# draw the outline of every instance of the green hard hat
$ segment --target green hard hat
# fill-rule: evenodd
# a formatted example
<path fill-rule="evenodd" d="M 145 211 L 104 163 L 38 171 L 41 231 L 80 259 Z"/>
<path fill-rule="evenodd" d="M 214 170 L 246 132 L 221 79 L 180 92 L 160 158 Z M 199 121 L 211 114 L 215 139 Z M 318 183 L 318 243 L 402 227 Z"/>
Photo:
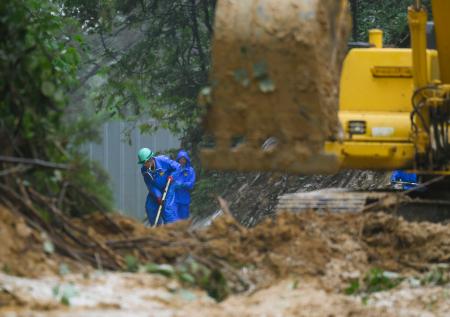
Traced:
<path fill-rule="evenodd" d="M 148 148 L 141 148 L 138 152 L 138 164 L 144 164 L 145 162 L 153 157 L 154 157 L 154 153 Z"/>

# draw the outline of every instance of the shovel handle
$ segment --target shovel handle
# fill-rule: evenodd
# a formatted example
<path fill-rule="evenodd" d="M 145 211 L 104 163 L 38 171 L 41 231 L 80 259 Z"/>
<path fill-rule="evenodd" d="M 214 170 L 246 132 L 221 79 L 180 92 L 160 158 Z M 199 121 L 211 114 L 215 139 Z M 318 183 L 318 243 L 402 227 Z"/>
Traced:
<path fill-rule="evenodd" d="M 153 227 L 156 227 L 159 220 L 162 209 L 165 201 L 168 189 L 173 178 L 169 177 L 166 184 L 163 195 L 161 201 L 161 203 L 158 209 L 157 215 L 155 221 L 153 225 Z"/>

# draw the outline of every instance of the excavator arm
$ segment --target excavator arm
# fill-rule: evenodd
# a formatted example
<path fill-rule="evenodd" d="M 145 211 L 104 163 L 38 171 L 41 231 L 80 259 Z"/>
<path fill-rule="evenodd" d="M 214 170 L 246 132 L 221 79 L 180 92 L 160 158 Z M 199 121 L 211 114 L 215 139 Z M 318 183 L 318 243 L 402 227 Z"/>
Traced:
<path fill-rule="evenodd" d="M 437 47 L 439 54 L 439 63 L 440 77 L 442 84 L 450 84 L 450 1 L 446 0 L 432 0 L 432 5 L 433 15 L 435 27 Z"/>
<path fill-rule="evenodd" d="M 408 8 L 408 18 L 411 36 L 412 63 L 414 79 L 414 90 L 412 94 L 412 109 L 411 116 L 412 138 L 415 148 L 415 158 L 414 167 L 421 173 L 436 173 L 448 174 L 449 169 L 450 155 L 449 132 L 450 110 L 450 8 L 450 2 L 445 0 L 432 0 L 432 7 L 434 20 L 436 43 L 436 63 L 427 62 L 427 49 L 425 27 L 427 20 L 427 13 L 423 6 L 421 0 L 416 0 L 414 4 Z M 427 77 L 428 71 L 435 72 L 434 78 Z"/>

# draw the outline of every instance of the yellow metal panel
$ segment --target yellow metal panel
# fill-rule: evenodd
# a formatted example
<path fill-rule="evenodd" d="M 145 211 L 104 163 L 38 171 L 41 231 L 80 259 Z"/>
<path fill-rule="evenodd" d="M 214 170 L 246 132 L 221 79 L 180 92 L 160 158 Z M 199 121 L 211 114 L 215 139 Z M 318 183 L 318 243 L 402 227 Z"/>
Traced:
<path fill-rule="evenodd" d="M 339 111 L 339 118 L 345 133 L 345 139 L 349 140 L 350 136 L 348 126 L 349 121 L 362 121 L 366 122 L 366 133 L 361 135 L 352 135 L 350 140 L 357 141 L 378 141 L 401 142 L 407 142 L 411 140 L 411 129 L 410 114 L 406 112 L 361 112 Z"/>
<path fill-rule="evenodd" d="M 326 143 L 325 147 L 326 153 L 335 154 L 341 162 L 341 169 L 345 169 L 349 168 L 354 169 L 363 169 L 382 170 L 403 169 L 412 168 L 415 155 L 414 147 L 412 143 L 388 142 L 359 142 L 347 141 L 342 143 L 332 142 Z"/>
<path fill-rule="evenodd" d="M 369 41 L 370 45 L 376 48 L 382 48 L 383 46 L 383 31 L 379 29 L 372 29 L 370 30 L 369 31 Z"/>
<path fill-rule="evenodd" d="M 413 76 L 413 72 L 412 67 L 407 67 L 379 66 L 374 66 L 371 70 L 373 77 L 386 78 L 412 78 Z"/>
<path fill-rule="evenodd" d="M 411 77 L 381 76 L 374 76 L 374 69 L 391 69 L 402 69 L 402 72 L 409 72 L 403 69 L 411 69 L 412 65 L 412 60 L 411 49 L 393 49 L 389 48 L 379 49 L 373 48 L 371 49 L 352 49 L 345 59 L 341 78 L 340 101 L 340 110 L 365 112 L 372 111 L 397 112 L 409 112 L 412 110 L 411 101 L 411 97 L 413 89 L 413 81 Z M 427 50 L 427 63 L 431 65 L 428 69 L 428 77 L 430 81 L 438 78 L 437 69 L 432 66 L 436 64 L 437 54 L 435 50 Z"/>
<path fill-rule="evenodd" d="M 446 84 L 450 84 L 450 0 L 432 0 L 432 4 L 433 16 L 435 24 L 435 28 L 437 44 L 437 48 L 439 52 L 439 62 L 441 77 L 442 82 Z"/>

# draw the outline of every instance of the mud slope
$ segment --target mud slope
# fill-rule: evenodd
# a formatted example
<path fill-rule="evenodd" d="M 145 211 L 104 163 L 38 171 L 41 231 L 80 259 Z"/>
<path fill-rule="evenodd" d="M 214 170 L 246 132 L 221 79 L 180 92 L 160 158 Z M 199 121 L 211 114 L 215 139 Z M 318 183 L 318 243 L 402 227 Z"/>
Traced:
<path fill-rule="evenodd" d="M 202 179 L 194 192 L 192 211 L 194 215 L 194 223 L 203 222 L 213 215 L 219 208 L 215 197 L 220 196 L 226 199 L 234 216 L 245 226 L 253 226 L 261 221 L 266 217 L 274 215 L 279 196 L 287 193 L 304 192 L 333 187 L 340 188 L 350 188 L 354 190 L 377 190 L 386 188 L 389 182 L 390 173 L 367 171 L 343 171 L 334 175 L 325 175 L 303 176 L 281 174 L 277 173 L 210 173 L 205 176 L 209 182 L 219 183 L 216 187 L 207 187 L 208 196 L 204 197 L 200 191 L 205 191 L 201 185 Z"/>
<path fill-rule="evenodd" d="M 0 269 L 6 273 L 21 276 L 35 277 L 54 274 L 58 271 L 61 264 L 63 263 L 80 271 L 82 267 L 70 259 L 57 254 L 55 249 L 45 232 L 37 230 L 29 226 L 19 213 L 14 213 L 0 205 Z"/>

